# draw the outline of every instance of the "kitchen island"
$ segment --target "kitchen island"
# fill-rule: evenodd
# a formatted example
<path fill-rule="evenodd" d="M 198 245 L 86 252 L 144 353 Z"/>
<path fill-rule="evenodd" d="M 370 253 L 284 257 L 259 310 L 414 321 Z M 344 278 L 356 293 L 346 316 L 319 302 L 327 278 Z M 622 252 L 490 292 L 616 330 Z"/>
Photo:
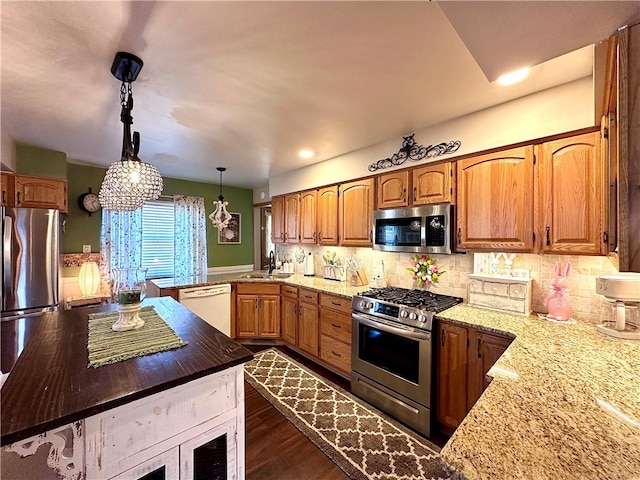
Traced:
<path fill-rule="evenodd" d="M 216 330 L 169 297 L 145 299 L 143 305 L 153 306 L 157 312 L 188 345 L 172 350 L 143 356 L 96 368 L 88 368 L 87 339 L 89 313 L 116 310 L 116 304 L 43 314 L 29 341 L 24 347 L 1 390 L 2 411 L 1 439 L 4 455 L 28 455 L 34 445 L 51 444 L 49 467 L 68 478 L 108 478 L 118 475 L 139 476 L 160 469 L 171 479 L 193 472 L 194 462 L 178 460 L 187 451 L 194 451 L 216 438 L 226 438 L 225 454 L 229 478 L 242 478 L 244 474 L 244 392 L 242 364 L 254 357 L 250 351 Z"/>

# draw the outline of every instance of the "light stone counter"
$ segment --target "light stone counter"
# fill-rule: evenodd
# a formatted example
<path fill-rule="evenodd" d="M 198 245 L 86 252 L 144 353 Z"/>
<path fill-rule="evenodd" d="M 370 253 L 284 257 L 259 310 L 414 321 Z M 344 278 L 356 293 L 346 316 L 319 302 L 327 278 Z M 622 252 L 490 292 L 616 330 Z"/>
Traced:
<path fill-rule="evenodd" d="M 267 282 L 272 283 L 279 283 L 318 291 L 322 293 L 328 293 L 349 298 L 360 292 L 368 290 L 372 288 L 368 285 L 354 287 L 350 286 L 349 282 L 340 282 L 332 280 L 327 280 L 321 277 L 315 276 L 306 276 L 298 274 L 294 274 L 285 278 L 246 278 L 247 272 L 242 273 L 202 275 L 198 276 L 150 280 L 156 287 L 164 289 L 169 288 L 189 288 L 197 286 L 205 286 L 226 283 L 263 283 Z"/>
<path fill-rule="evenodd" d="M 495 378 L 442 450 L 442 457 L 456 472 L 469 479 L 640 479 L 640 342 L 618 340 L 597 333 L 593 324 L 557 324 L 535 316 L 523 317 L 459 305 L 444 312 L 438 316 L 463 324 L 514 335 L 515 339 L 505 353 L 488 373 Z"/>

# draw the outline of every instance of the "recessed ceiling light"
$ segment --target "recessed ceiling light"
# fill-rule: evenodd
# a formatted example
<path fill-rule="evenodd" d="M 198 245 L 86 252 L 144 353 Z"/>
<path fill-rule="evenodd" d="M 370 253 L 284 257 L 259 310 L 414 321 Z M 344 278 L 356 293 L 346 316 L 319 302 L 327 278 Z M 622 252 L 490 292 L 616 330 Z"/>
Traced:
<path fill-rule="evenodd" d="M 314 157 L 315 153 L 315 152 L 309 149 L 303 149 L 299 151 L 299 156 L 302 158 L 308 159 Z"/>
<path fill-rule="evenodd" d="M 497 83 L 501 85 L 509 85 L 517 83 L 521 81 L 528 76 L 529 68 L 524 68 L 517 70 L 501 76 L 497 79 Z"/>

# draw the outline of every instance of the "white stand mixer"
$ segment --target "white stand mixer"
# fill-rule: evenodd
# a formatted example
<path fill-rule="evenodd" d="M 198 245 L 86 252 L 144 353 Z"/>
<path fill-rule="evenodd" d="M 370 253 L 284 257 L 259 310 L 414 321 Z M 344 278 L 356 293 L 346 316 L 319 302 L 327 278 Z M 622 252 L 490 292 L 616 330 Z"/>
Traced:
<path fill-rule="evenodd" d="M 623 273 L 618 275 L 608 276 L 601 276 L 596 278 L 596 293 L 604 296 L 612 302 L 613 313 L 610 320 L 596 327 L 598 332 L 618 338 L 640 340 L 640 273 Z"/>

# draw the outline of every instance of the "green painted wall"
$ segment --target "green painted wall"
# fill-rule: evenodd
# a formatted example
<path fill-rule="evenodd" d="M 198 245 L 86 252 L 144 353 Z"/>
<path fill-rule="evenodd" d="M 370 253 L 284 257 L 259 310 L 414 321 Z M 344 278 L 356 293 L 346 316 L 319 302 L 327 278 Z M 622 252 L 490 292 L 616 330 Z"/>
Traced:
<path fill-rule="evenodd" d="M 99 252 L 100 240 L 101 211 L 90 216 L 79 208 L 77 200 L 81 194 L 87 192 L 89 187 L 97 194 L 107 169 L 68 163 L 69 212 L 66 216 L 65 230 L 62 245 L 63 253 L 81 253 L 83 244 L 91 244 L 93 252 Z M 253 264 L 253 221 L 252 190 L 224 186 L 223 193 L 231 211 L 241 213 L 241 233 L 242 243 L 238 245 L 219 245 L 217 241 L 217 231 L 207 218 L 208 267 Z M 179 194 L 204 197 L 207 217 L 213 210 L 213 201 L 218 198 L 219 185 L 164 177 L 163 195 Z"/>
<path fill-rule="evenodd" d="M 66 153 L 47 149 L 31 146 L 18 144 L 16 147 L 16 173 L 20 174 L 38 176 L 58 178 L 67 178 L 67 158 Z"/>

